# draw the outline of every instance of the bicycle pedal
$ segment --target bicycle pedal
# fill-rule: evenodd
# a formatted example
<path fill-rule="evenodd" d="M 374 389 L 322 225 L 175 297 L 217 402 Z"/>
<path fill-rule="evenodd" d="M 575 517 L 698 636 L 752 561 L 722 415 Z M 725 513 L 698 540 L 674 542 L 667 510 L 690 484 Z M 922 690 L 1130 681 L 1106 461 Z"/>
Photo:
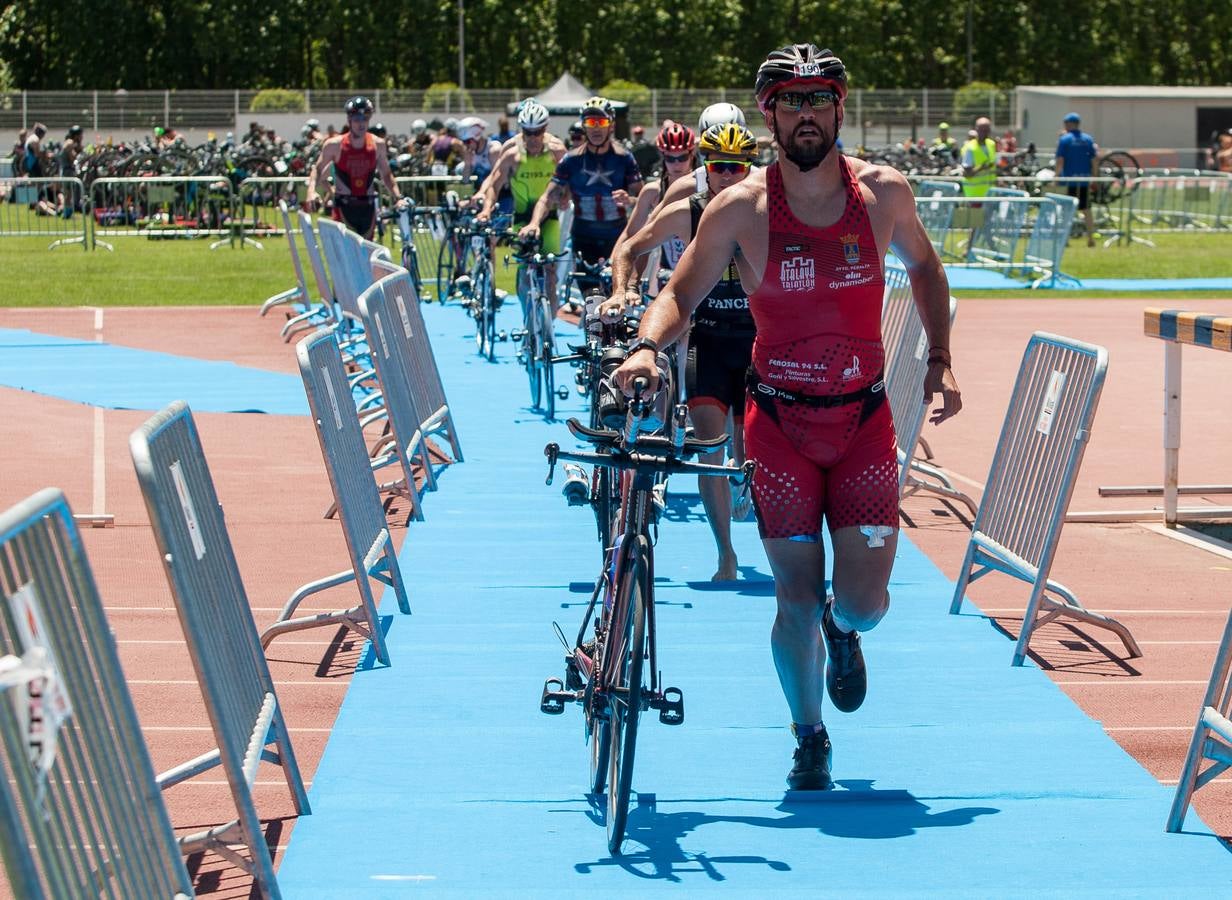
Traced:
<path fill-rule="evenodd" d="M 681 725 L 684 720 L 684 708 L 682 691 L 677 687 L 664 688 L 661 702 L 659 706 L 659 721 L 665 725 Z"/>
<path fill-rule="evenodd" d="M 567 387 L 561 386 L 563 387 L 558 388 L 556 392 L 557 397 L 562 400 L 567 400 L 569 396 L 569 392 Z"/>
<path fill-rule="evenodd" d="M 540 712 L 551 715 L 560 715 L 565 711 L 564 699 L 561 695 L 564 691 L 564 684 L 559 678 L 549 677 L 545 682 L 541 697 Z"/>
<path fill-rule="evenodd" d="M 497 340 L 503 342 L 508 341 L 509 337 L 508 333 L 504 331 L 500 331 L 497 335 Z"/>
<path fill-rule="evenodd" d="M 516 328 L 509 331 L 509 336 L 515 340 L 523 340 L 527 334 L 526 330 L 522 329 L 516 329 Z"/>

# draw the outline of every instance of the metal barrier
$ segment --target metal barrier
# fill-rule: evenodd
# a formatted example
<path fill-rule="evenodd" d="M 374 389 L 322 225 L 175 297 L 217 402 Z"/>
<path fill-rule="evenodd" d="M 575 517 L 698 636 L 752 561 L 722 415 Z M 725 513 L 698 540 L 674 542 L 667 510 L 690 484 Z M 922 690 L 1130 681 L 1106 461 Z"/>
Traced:
<path fill-rule="evenodd" d="M 0 621 L 0 655 L 20 656 L 24 665 L 0 659 L 0 677 L 9 696 L 0 697 L 0 846 L 12 892 L 22 898 L 75 898 L 80 897 L 187 898 L 194 892 L 159 790 L 118 654 L 80 537 L 62 492 L 46 488 L 0 515 L 0 592 L 4 598 Z"/>
<path fill-rule="evenodd" d="M 1204 786 L 1232 766 L 1232 612 L 1230 612 L 1184 763 L 1166 826 L 1166 831 L 1175 833 L 1181 831 L 1193 793 Z M 1212 763 L 1203 770 L 1199 768 L 1206 759 Z"/>
<path fill-rule="evenodd" d="M 292 231 L 289 212 L 285 202 L 279 201 L 280 212 L 287 226 L 286 232 L 290 252 L 296 277 L 296 285 L 286 290 L 271 296 L 263 303 L 258 314 L 263 317 L 274 306 L 300 301 L 306 305 L 310 305 L 309 296 L 301 262 Z M 286 334 L 284 329 L 284 339 Z"/>
<path fill-rule="evenodd" d="M 48 250 L 64 244 L 80 243 L 85 250 L 89 248 L 87 229 L 88 217 L 85 210 L 85 191 L 83 183 L 78 178 L 49 178 L 3 177 L 0 181 L 0 237 L 26 237 L 53 238 Z"/>
<path fill-rule="evenodd" d="M 1144 334 L 1165 341 L 1163 438 L 1164 458 L 1163 484 L 1156 486 L 1112 486 L 1099 488 L 1099 496 L 1139 496 L 1164 495 L 1163 509 L 1077 512 L 1068 515 L 1068 521 L 1122 522 L 1148 521 L 1162 517 L 1164 529 L 1184 530 L 1179 524 L 1179 519 L 1198 520 L 1232 518 L 1232 508 L 1209 505 L 1179 508 L 1179 494 L 1231 494 L 1232 484 L 1182 486 L 1179 482 L 1179 464 L 1182 400 L 1182 348 L 1185 344 L 1232 352 L 1232 317 L 1219 317 L 1190 311 L 1147 308 L 1144 312 Z"/>
<path fill-rule="evenodd" d="M 1052 203 L 1042 203 L 1037 211 L 1025 249 L 1023 272 L 1029 274 L 1040 272 L 1046 273 L 1031 284 L 1032 289 L 1044 286 L 1053 287 L 1058 279 L 1065 279 L 1079 284 L 1078 280 L 1061 272 L 1061 261 L 1069 240 L 1078 205 L 1078 198 L 1067 195 L 1048 193 L 1043 197 Z"/>
<path fill-rule="evenodd" d="M 304 201 L 307 191 L 308 178 L 303 176 L 262 177 L 246 177 L 235 189 L 235 218 L 243 224 L 244 234 L 258 237 L 283 235 L 296 224 L 288 225 L 285 218 L 279 217 L 279 205 L 284 204 L 291 209 L 298 209 Z"/>
<path fill-rule="evenodd" d="M 379 485 L 382 492 L 405 496 L 411 501 L 411 512 L 408 518 L 423 519 L 422 498 L 424 491 L 436 489 L 433 446 L 428 440 L 429 435 L 443 435 L 450 441 L 454 462 L 463 461 L 451 412 L 445 399 L 409 274 L 401 268 L 372 285 L 362 296 L 360 303 L 389 423 L 392 429 L 392 439 L 385 455 L 373 461 L 374 468 L 398 462 L 402 468 L 402 478 Z M 424 483 L 422 490 L 416 486 L 413 467 L 416 461 L 423 470 Z"/>
<path fill-rule="evenodd" d="M 407 383 L 420 417 L 419 427 L 427 436 L 442 437 L 448 441 L 454 462 L 463 462 L 463 455 L 452 412 L 444 388 L 440 372 L 409 273 L 399 267 L 395 271 L 381 280 L 383 295 L 387 306 L 392 303 L 402 324 L 402 338 L 406 343 L 403 355 L 409 365 L 407 369 Z"/>
<path fill-rule="evenodd" d="M 975 516 L 976 504 L 968 495 L 956 488 L 945 473 L 915 456 L 928 408 L 923 399 L 923 385 L 927 370 L 927 336 L 917 310 L 907 272 L 897 264 L 886 267 L 886 291 L 882 316 L 885 353 L 885 388 L 894 423 L 898 451 L 900 500 L 922 492 L 962 502 Z M 956 314 L 957 302 L 952 296 L 949 305 L 951 326 Z"/>
<path fill-rule="evenodd" d="M 938 203 L 928 198 L 947 197 L 958 197 L 961 193 L 961 186 L 957 181 L 929 180 L 919 181 L 916 186 L 917 206 L 917 213 L 936 250 L 940 254 L 944 253 L 946 237 L 951 229 L 956 207 L 950 203 Z"/>
<path fill-rule="evenodd" d="M 1140 235 L 1184 231 L 1224 229 L 1232 226 L 1232 175 L 1191 170 L 1149 169 L 1129 182 L 1126 203 L 1123 210 L 1121 232 L 1117 238 L 1123 242 L 1136 242 L 1154 246 L 1152 242 Z"/>
<path fill-rule="evenodd" d="M 380 662 L 387 665 L 390 661 L 370 578 L 393 587 L 401 613 L 411 613 L 393 542 L 388 530 L 378 491 L 373 481 L 370 460 L 334 333 L 329 329 L 321 329 L 297 343 L 297 357 L 352 564 L 350 568 L 297 588 L 275 621 L 261 633 L 262 647 L 267 646 L 277 635 L 338 623 L 369 640 Z M 360 593 L 360 605 L 347 609 L 292 618 L 300 603 L 310 595 L 354 580 Z"/>
<path fill-rule="evenodd" d="M 163 790 L 222 765 L 238 812 L 237 820 L 182 839 L 185 852 L 212 850 L 252 875 L 265 898 L 280 896 L 252 792 L 261 761 L 279 764 L 299 815 L 309 814 L 310 808 L 276 692 L 261 645 L 215 489 L 190 410 L 183 401 L 176 401 L 147 421 L 130 437 L 130 450 L 155 537 L 217 743 L 217 748 L 159 775 L 158 781 Z M 247 858 L 228 845 L 241 844 L 247 848 Z"/>
<path fill-rule="evenodd" d="M 101 244 L 111 251 L 115 247 L 99 237 L 139 236 L 152 238 L 194 238 L 212 236 L 223 238 L 210 244 L 210 248 L 215 249 L 225 244 L 259 244 L 242 236 L 242 226 L 235 219 L 235 200 L 230 181 L 224 176 L 167 176 L 156 175 L 137 178 L 98 178 L 91 184 L 90 208 L 93 224 L 90 233 L 92 247 Z"/>
<path fill-rule="evenodd" d="M 1104 382 L 1108 357 L 1104 348 L 1037 331 L 1030 339 L 1021 363 L 949 612 L 959 613 L 967 585 L 995 570 L 1033 585 L 1013 659 L 1013 665 L 1022 665 L 1033 630 L 1058 618 L 1070 618 L 1115 632 L 1133 658 L 1142 655 L 1129 630 L 1116 620 L 1085 610 L 1070 589 L 1048 578 Z M 1059 601 L 1045 595 L 1047 591 L 1060 597 Z"/>
<path fill-rule="evenodd" d="M 300 209 L 297 213 L 300 233 L 303 237 L 306 250 L 313 273 L 319 296 L 324 304 L 333 308 L 336 303 L 336 295 L 322 257 L 322 251 L 317 239 L 317 234 L 313 227 L 312 216 Z"/>
<path fill-rule="evenodd" d="M 316 224 L 324 258 L 329 270 L 339 314 L 348 331 L 362 327 L 362 319 L 359 308 L 359 295 L 372 284 L 369 267 L 358 263 L 357 256 L 349 237 L 350 232 L 340 223 L 318 217 Z"/>
<path fill-rule="evenodd" d="M 1061 232 L 1060 226 L 1065 214 L 1057 209 L 1059 200 L 1069 201 L 1073 198 L 1050 195 L 1033 197 L 1021 190 L 995 187 L 986 198 L 971 198 L 955 195 L 945 196 L 939 190 L 925 200 L 917 199 L 917 210 L 922 205 L 927 208 L 926 217 L 935 224 L 928 231 L 930 240 L 947 266 L 999 271 L 1009 275 L 1034 276 L 1033 287 L 1049 284 L 1062 277 L 1060 266 L 1068 235 Z M 948 217 L 948 230 L 940 230 Z"/>

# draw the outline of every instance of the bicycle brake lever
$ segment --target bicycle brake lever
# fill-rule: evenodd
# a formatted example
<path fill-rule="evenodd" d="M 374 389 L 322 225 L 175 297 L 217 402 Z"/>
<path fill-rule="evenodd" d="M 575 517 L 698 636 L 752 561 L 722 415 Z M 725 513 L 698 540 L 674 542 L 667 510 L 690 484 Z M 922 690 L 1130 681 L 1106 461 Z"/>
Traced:
<path fill-rule="evenodd" d="M 544 452 L 549 464 L 549 471 L 545 481 L 545 485 L 551 486 L 553 482 L 555 465 L 556 465 L 559 451 L 559 446 L 555 441 L 545 446 Z"/>

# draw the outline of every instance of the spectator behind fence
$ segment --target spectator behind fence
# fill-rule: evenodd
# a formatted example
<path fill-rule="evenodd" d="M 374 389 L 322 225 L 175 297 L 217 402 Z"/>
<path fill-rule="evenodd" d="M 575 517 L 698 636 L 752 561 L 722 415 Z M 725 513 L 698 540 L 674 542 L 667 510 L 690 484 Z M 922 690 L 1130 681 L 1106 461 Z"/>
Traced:
<path fill-rule="evenodd" d="M 26 129 L 21 129 L 18 133 L 17 138 L 12 148 L 11 155 L 13 162 L 13 175 L 18 176 L 25 174 L 25 144 L 29 131 Z"/>
<path fill-rule="evenodd" d="M 962 147 L 961 158 L 964 180 L 963 188 L 965 197 L 984 197 L 995 184 L 997 169 L 997 148 L 995 140 L 990 137 L 992 122 L 986 117 L 978 117 L 975 122 L 975 137 L 968 140 Z"/>
<path fill-rule="evenodd" d="M 1089 205 L 1090 176 L 1098 174 L 1098 146 L 1092 136 L 1082 131 L 1080 127 L 1080 116 L 1075 112 L 1070 112 L 1063 119 L 1065 131 L 1061 136 L 1057 146 L 1054 167 L 1058 177 L 1063 178 L 1067 193 L 1078 198 L 1078 208 L 1083 212 L 1088 246 L 1095 246 L 1093 215 Z"/>
<path fill-rule="evenodd" d="M 1228 129 L 1220 133 L 1218 138 L 1219 144 L 1214 156 L 1215 167 L 1219 172 L 1232 174 L 1232 129 Z"/>
<path fill-rule="evenodd" d="M 958 145 L 956 140 L 949 134 L 949 124 L 943 121 L 938 124 L 937 135 L 932 141 L 930 146 L 934 153 L 948 153 L 951 159 L 956 158 L 958 151 Z"/>
<path fill-rule="evenodd" d="M 46 133 L 46 127 L 41 123 L 36 123 L 26 137 L 23 150 L 23 174 L 33 178 L 44 177 L 44 172 L 42 161 L 42 150 L 41 141 Z"/>

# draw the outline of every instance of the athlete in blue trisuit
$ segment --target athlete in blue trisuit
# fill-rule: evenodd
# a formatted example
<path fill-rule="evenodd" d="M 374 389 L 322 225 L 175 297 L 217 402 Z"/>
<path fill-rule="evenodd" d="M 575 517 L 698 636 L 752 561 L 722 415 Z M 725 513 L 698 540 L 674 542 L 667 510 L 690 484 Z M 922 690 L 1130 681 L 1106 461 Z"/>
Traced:
<path fill-rule="evenodd" d="M 538 237 L 541 224 L 560 204 L 567 191 L 571 194 L 575 205 L 571 234 L 573 255 L 592 265 L 610 257 L 615 242 L 624 229 L 628 212 L 642 185 L 642 178 L 634 157 L 623 145 L 613 141 L 614 113 L 611 103 L 603 98 L 594 96 L 582 108 L 581 113 L 586 139 L 580 146 L 569 151 L 558 165 L 549 186 L 537 202 L 530 221 L 519 233 L 522 238 Z M 583 278 L 577 282 L 583 290 L 599 285 L 597 279 Z"/>

